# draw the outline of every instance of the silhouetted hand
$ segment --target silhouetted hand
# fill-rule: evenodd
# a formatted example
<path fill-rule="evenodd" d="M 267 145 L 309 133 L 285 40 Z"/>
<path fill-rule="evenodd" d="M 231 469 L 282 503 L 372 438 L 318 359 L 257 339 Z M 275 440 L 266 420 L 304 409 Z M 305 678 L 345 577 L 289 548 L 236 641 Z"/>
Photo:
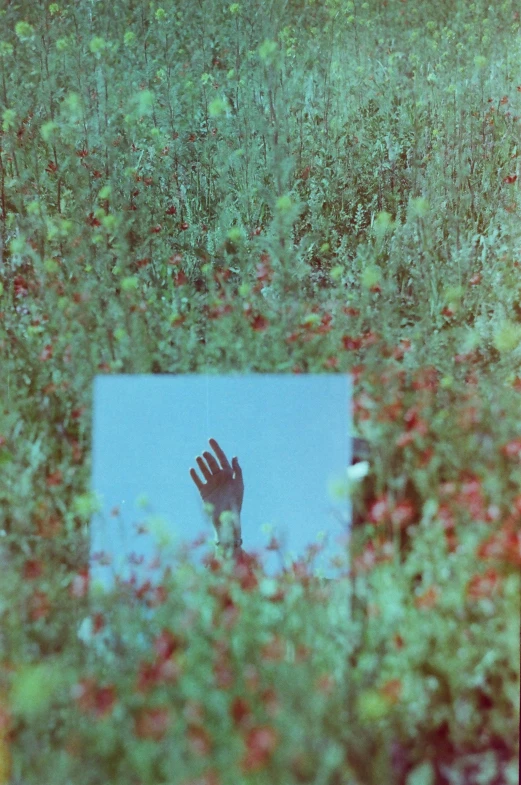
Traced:
<path fill-rule="evenodd" d="M 233 519 L 233 538 L 240 537 L 240 514 L 242 507 L 244 488 L 242 472 L 236 457 L 233 457 L 231 466 L 225 454 L 215 439 L 211 438 L 209 442 L 219 461 L 208 451 L 203 452 L 203 457 L 197 455 L 196 460 L 199 468 L 206 482 L 202 482 L 195 469 L 190 468 L 190 474 L 201 495 L 204 504 L 213 505 L 211 513 L 214 527 L 219 539 L 223 521 L 220 516 L 224 512 L 231 512 Z"/>

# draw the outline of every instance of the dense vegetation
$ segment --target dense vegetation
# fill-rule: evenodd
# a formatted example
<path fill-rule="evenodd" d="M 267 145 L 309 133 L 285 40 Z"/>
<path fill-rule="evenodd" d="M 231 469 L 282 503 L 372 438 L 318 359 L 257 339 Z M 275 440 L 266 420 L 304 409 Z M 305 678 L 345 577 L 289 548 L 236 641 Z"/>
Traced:
<path fill-rule="evenodd" d="M 516 2 L 357 1 L 163 2 L 4 3 L 0 11 L 0 438 L 1 630 L 0 777 L 13 784 L 229 785 L 247 783 L 502 785 L 516 782 L 518 749 L 521 460 L 521 328 L 519 200 L 521 18 Z M 223 372 L 352 373 L 355 382 L 355 430 L 371 444 L 371 473 L 354 492 L 361 516 L 350 577 L 333 588 L 316 587 L 309 579 L 310 566 L 298 563 L 277 585 L 255 564 L 224 577 L 222 570 L 178 568 L 159 590 L 128 586 L 115 596 L 89 595 L 90 441 L 92 380 L 99 373 L 219 373 Z"/>

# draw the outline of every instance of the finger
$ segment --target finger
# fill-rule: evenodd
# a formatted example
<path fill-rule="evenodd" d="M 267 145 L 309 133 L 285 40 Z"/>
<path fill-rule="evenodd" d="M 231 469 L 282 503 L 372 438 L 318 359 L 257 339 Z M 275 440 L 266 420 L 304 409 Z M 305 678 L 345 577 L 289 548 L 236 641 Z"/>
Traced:
<path fill-rule="evenodd" d="M 190 475 L 192 478 L 197 487 L 200 492 L 203 490 L 204 486 L 199 477 L 196 471 L 192 468 L 190 470 Z"/>
<path fill-rule="evenodd" d="M 242 476 L 242 470 L 236 457 L 232 458 L 232 463 L 235 474 L 235 478 L 242 481 L 243 477 Z"/>
<path fill-rule="evenodd" d="M 209 480 L 211 477 L 211 473 L 202 457 L 198 456 L 197 456 L 196 460 L 201 471 L 201 472 L 206 480 Z"/>
<path fill-rule="evenodd" d="M 216 460 L 210 452 L 206 451 L 202 453 L 206 460 L 210 469 L 214 474 L 218 472 L 220 468 Z"/>
<path fill-rule="evenodd" d="M 223 469 L 231 469 L 230 464 L 224 452 L 219 445 L 217 441 L 212 437 L 209 441 L 212 448 L 216 454 Z"/>

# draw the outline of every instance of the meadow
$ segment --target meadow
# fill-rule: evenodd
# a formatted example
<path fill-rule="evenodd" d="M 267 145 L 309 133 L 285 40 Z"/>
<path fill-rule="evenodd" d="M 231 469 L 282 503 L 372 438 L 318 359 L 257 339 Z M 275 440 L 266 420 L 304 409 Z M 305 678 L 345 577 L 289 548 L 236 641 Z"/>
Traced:
<path fill-rule="evenodd" d="M 14 785 L 256 785 L 306 783 L 317 785 L 511 785 L 518 781 L 521 465 L 521 251 L 519 177 L 521 118 L 521 17 L 516 1 L 268 0 L 165 2 L 79 0 L 67 4 L 36 1 L 0 5 L 0 660 L 0 781 Z M 95 374 L 220 373 L 351 373 L 356 434 L 370 443 L 370 474 L 351 489 L 358 516 L 352 563 L 342 586 L 317 586 L 310 578 L 312 555 L 274 583 L 255 561 L 229 572 L 214 559 L 198 572 L 182 565 L 157 589 L 126 585 L 115 596 L 91 595 L 88 572 L 92 385 Z M 348 594 L 351 612 L 347 617 L 335 592 Z"/>

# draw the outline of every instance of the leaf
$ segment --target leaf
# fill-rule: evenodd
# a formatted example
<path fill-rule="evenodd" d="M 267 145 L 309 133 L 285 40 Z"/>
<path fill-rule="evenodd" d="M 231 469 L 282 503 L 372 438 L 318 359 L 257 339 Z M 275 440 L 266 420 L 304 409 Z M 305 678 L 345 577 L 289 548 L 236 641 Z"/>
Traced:
<path fill-rule="evenodd" d="M 434 785 L 435 781 L 435 773 L 432 764 L 429 762 L 424 762 L 412 770 L 407 777 L 407 785 Z"/>
<path fill-rule="evenodd" d="M 0 450 L 0 466 L 6 465 L 7 464 L 13 461 L 13 456 L 11 452 L 7 450 L 3 449 L 5 450 Z"/>
<path fill-rule="evenodd" d="M 12 685 L 11 698 L 11 705 L 14 713 L 26 717 L 30 717 L 41 714 L 48 710 L 58 689 L 62 685 L 64 675 L 61 671 L 60 667 L 49 664 L 38 664 L 23 667 L 17 674 Z"/>

